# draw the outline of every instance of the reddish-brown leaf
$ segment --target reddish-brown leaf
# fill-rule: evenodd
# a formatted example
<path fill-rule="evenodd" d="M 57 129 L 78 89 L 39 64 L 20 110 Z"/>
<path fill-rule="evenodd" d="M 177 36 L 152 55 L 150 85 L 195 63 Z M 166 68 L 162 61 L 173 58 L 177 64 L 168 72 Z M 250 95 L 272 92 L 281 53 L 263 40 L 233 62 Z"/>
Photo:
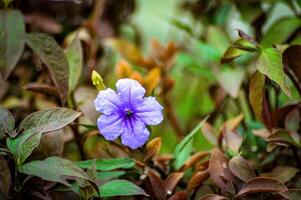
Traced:
<path fill-rule="evenodd" d="M 255 177 L 256 175 L 254 170 L 248 161 L 243 158 L 239 155 L 238 155 L 234 157 L 229 161 L 229 168 L 232 173 L 238 178 L 243 181 L 246 182 Z"/>
<path fill-rule="evenodd" d="M 206 121 L 202 127 L 201 126 L 202 133 L 207 140 L 213 145 L 216 146 L 218 142 L 217 136 L 217 132 L 212 125 L 211 125 L 207 122 Z"/>
<path fill-rule="evenodd" d="M 54 96 L 55 97 L 59 97 L 59 94 L 57 88 L 53 86 L 47 84 L 41 83 L 28 83 L 25 87 L 24 85 L 24 89 L 27 90 L 35 92 L 42 93 L 46 95 Z"/>
<path fill-rule="evenodd" d="M 172 194 L 172 192 L 177 185 L 178 183 L 182 178 L 184 174 L 183 172 L 173 172 L 175 173 L 171 173 L 164 182 L 164 187 L 167 194 Z"/>
<path fill-rule="evenodd" d="M 187 192 L 183 191 L 179 192 L 176 193 L 167 200 L 187 200 L 188 198 Z"/>
<path fill-rule="evenodd" d="M 167 195 L 166 191 L 165 193 L 164 183 L 161 179 L 152 169 L 148 169 L 147 172 L 147 188 L 148 194 L 149 194 L 157 200 L 165 200 Z"/>
<path fill-rule="evenodd" d="M 190 190 L 195 188 L 197 187 L 205 181 L 209 176 L 209 174 L 207 170 L 205 171 L 199 171 L 195 173 L 189 181 L 188 184 L 188 189 L 190 189 Z"/>
<path fill-rule="evenodd" d="M 227 198 L 226 197 L 214 194 L 209 194 L 204 196 L 199 200 L 227 200 Z"/>
<path fill-rule="evenodd" d="M 209 153 L 207 152 L 199 152 L 197 153 L 196 153 L 190 157 L 189 158 L 183 165 L 180 169 L 180 171 L 184 171 L 189 168 L 195 165 L 195 164 L 203 159 L 209 155 Z"/>
<path fill-rule="evenodd" d="M 209 170 L 210 177 L 216 185 L 218 185 L 220 188 L 225 189 L 228 180 L 233 180 L 234 176 L 233 175 L 228 168 L 228 160 L 220 150 L 216 148 L 215 147 L 212 151 L 209 163 L 208 172 Z"/>
<path fill-rule="evenodd" d="M 284 184 L 277 180 L 272 178 L 266 177 L 257 177 L 248 181 L 240 190 L 237 195 L 237 197 L 249 194 L 257 193 L 270 192 L 279 192 L 285 190 L 287 190 L 287 188 Z"/>

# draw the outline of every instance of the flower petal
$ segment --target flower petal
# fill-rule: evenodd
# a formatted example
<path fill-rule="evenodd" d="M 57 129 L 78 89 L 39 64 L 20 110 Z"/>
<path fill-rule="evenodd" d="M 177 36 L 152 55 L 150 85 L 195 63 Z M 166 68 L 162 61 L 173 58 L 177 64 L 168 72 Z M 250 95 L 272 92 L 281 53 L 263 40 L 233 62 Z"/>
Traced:
<path fill-rule="evenodd" d="M 102 113 L 105 114 L 110 114 L 114 112 L 118 111 L 121 106 L 120 98 L 119 97 L 116 93 L 116 92 L 111 89 L 105 89 L 107 90 L 100 91 L 97 97 L 94 101 L 95 106 L 97 111 Z"/>
<path fill-rule="evenodd" d="M 98 128 L 100 132 L 105 138 L 107 140 L 115 140 L 123 131 L 123 118 L 121 117 L 117 114 L 112 114 L 108 115 L 104 114 L 100 116 L 97 121 Z"/>
<path fill-rule="evenodd" d="M 125 120 L 124 119 L 123 128 L 124 132 L 121 135 L 121 143 L 133 149 L 136 149 L 141 146 L 144 145 L 149 137 L 150 134 L 144 123 L 140 120 L 136 118 L 132 117 Z"/>
<path fill-rule="evenodd" d="M 119 96 L 129 104 L 131 105 L 135 105 L 137 103 L 141 101 L 145 93 L 145 90 L 138 81 L 131 79 L 121 79 L 117 81 L 116 85 L 117 91 Z"/>
<path fill-rule="evenodd" d="M 163 119 L 163 115 L 162 113 L 163 107 L 158 103 L 154 97 L 147 97 L 145 98 L 144 98 L 142 103 L 136 106 L 136 110 L 135 115 L 136 116 L 145 123 L 149 125 L 156 125 L 160 123 Z"/>

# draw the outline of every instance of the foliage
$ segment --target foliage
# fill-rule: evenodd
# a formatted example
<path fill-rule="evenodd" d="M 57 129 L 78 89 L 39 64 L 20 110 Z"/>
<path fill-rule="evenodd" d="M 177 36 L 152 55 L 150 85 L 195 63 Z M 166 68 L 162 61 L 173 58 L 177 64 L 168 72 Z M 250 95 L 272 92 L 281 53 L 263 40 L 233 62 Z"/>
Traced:
<path fill-rule="evenodd" d="M 1 0 L 0 6 L 0 74 L 0 199 L 140 199 L 163 200 L 222 200 L 277 199 L 292 200 L 301 199 L 301 128 L 301 56 L 301 0 L 266 0 L 262 1 L 228 0 L 139 1 L 127 0 L 118 2 L 102 0 L 87 1 L 73 0 L 55 1 L 51 0 L 33 1 Z M 142 116 L 153 123 L 143 123 L 143 130 L 151 135 L 142 147 L 131 149 L 135 138 L 131 138 L 125 146 L 120 139 L 106 140 L 118 131 L 122 135 L 123 123 L 118 130 L 106 127 L 106 133 L 100 133 L 97 121 L 99 117 L 94 105 L 97 94 L 107 97 L 117 81 L 126 78 L 137 80 L 145 89 L 145 99 L 155 97 L 163 108 L 164 116 L 161 125 L 152 127 L 155 116 Z M 140 93 L 126 94 L 129 99 L 116 95 L 117 100 L 137 110 L 135 99 L 144 89 L 139 86 Z M 144 108 L 145 114 L 155 108 L 154 104 L 149 104 Z M 104 111 L 102 99 L 98 99 L 99 109 Z M 102 119 L 112 115 L 111 111 L 102 114 Z M 149 35 L 156 35 L 158 39 L 150 39 Z M 139 124 L 132 123 L 135 127 L 140 130 Z M 157 13 L 156 8 L 165 13 Z"/>

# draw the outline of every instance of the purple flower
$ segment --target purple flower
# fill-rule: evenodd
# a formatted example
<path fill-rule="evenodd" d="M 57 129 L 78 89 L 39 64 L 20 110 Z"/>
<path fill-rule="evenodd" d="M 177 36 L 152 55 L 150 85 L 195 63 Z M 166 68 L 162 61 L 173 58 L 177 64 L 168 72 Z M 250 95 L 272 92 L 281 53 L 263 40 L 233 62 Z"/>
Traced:
<path fill-rule="evenodd" d="M 145 144 L 150 134 L 147 128 L 147 125 L 158 125 L 163 119 L 162 111 L 163 107 L 158 103 L 154 97 L 144 97 L 145 90 L 137 81 L 130 79 L 121 79 L 116 82 L 117 93 L 111 89 L 100 91 L 94 102 L 97 111 L 101 112 L 102 114 L 97 121 L 98 129 L 105 138 L 107 140 L 114 140 L 121 135 L 121 142 L 125 145 L 133 149 L 135 149 Z"/>

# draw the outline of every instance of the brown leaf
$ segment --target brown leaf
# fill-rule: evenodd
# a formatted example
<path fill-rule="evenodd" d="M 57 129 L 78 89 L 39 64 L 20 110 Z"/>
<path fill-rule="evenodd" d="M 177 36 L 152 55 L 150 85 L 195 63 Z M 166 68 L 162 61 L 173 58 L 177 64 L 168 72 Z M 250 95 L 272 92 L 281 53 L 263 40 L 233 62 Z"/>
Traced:
<path fill-rule="evenodd" d="M 129 61 L 139 65 L 142 61 L 143 60 L 143 56 L 138 47 L 134 44 L 128 41 L 122 39 L 116 38 L 112 38 L 110 39 L 106 39 L 105 44 L 112 47 L 112 48 L 118 52 L 127 60 L 129 60 Z"/>
<path fill-rule="evenodd" d="M 255 130 L 254 130 L 251 132 L 255 135 L 264 139 L 268 138 L 271 134 L 267 129 L 257 129 Z"/>
<path fill-rule="evenodd" d="M 271 192 L 278 192 L 283 190 L 287 190 L 287 188 L 284 184 L 277 180 L 272 178 L 264 177 L 257 177 L 248 181 L 240 190 L 237 195 L 237 197 L 243 196 L 244 195 L 256 193 Z"/>
<path fill-rule="evenodd" d="M 300 112 L 299 108 L 296 108 L 294 109 L 290 112 L 288 114 L 285 119 L 285 126 L 286 130 L 296 132 L 298 131 L 300 122 L 301 120 L 300 116 Z"/>
<path fill-rule="evenodd" d="M 225 127 L 223 130 L 223 134 L 227 147 L 233 151 L 231 152 L 237 153 L 235 154 L 239 153 L 239 149 L 241 145 L 243 140 L 241 136 L 237 133 L 234 131 L 232 131 L 228 129 Z"/>
<path fill-rule="evenodd" d="M 53 86 L 47 84 L 41 83 L 29 83 L 23 87 L 25 88 L 23 89 L 35 92 L 42 93 L 46 95 L 54 96 L 55 97 L 59 97 L 59 94 L 57 88 Z"/>
<path fill-rule="evenodd" d="M 162 142 L 160 137 L 157 137 L 151 140 L 151 141 L 147 143 L 146 148 L 146 154 L 144 160 L 144 162 L 148 160 L 153 158 L 154 156 L 158 154 L 161 148 L 161 144 Z"/>
<path fill-rule="evenodd" d="M 215 147 L 212 151 L 209 163 L 208 172 L 209 170 L 210 177 L 216 185 L 218 185 L 220 188 L 225 189 L 226 187 L 227 181 L 232 180 L 233 180 L 234 176 L 233 175 L 228 168 L 228 160 L 220 150 L 216 148 Z"/>
<path fill-rule="evenodd" d="M 299 171 L 300 170 L 294 167 L 286 166 L 277 166 L 269 173 L 262 174 L 265 176 L 271 177 L 276 179 L 283 183 L 285 183 L 287 182 L 295 176 Z"/>
<path fill-rule="evenodd" d="M 188 198 L 187 192 L 183 191 L 179 192 L 176 193 L 167 200 L 187 200 Z"/>
<path fill-rule="evenodd" d="M 263 100 L 264 94 L 263 96 L 264 91 L 265 81 L 265 75 L 264 75 L 259 72 L 255 72 L 250 81 L 249 90 L 249 99 L 251 106 L 255 113 L 258 118 L 262 121 L 263 121 Z"/>
<path fill-rule="evenodd" d="M 120 78 L 125 78 L 129 77 L 132 73 L 132 68 L 130 64 L 125 60 L 124 59 L 120 59 L 117 63 L 115 68 L 117 77 Z"/>
<path fill-rule="evenodd" d="M 238 155 L 234 157 L 229 161 L 229 168 L 232 173 L 238 178 L 243 181 L 246 182 L 255 177 L 256 175 L 254 170 L 250 164 L 249 162 L 239 155 Z"/>
<path fill-rule="evenodd" d="M 147 75 L 146 77 L 145 75 L 144 81 L 144 85 L 147 91 L 147 94 L 149 94 L 149 96 L 158 85 L 160 83 L 161 77 L 161 70 L 158 68 L 154 68 L 152 69 L 151 69 Z"/>
<path fill-rule="evenodd" d="M 48 32 L 46 33 L 56 34 L 62 32 L 63 28 L 62 25 L 57 22 L 57 21 L 46 15 L 44 15 L 40 13 L 33 13 L 29 14 L 26 14 L 25 16 L 25 20 L 27 24 L 29 24 L 42 32 Z"/>
<path fill-rule="evenodd" d="M 188 159 L 183 165 L 180 169 L 180 171 L 184 171 L 189 168 L 195 165 L 195 164 L 203 159 L 209 155 L 209 153 L 207 152 L 199 152 L 197 153 L 196 153 L 190 157 Z"/>
<path fill-rule="evenodd" d="M 204 196 L 199 200 L 227 200 L 227 198 L 226 197 L 214 194 L 208 194 Z"/>
<path fill-rule="evenodd" d="M 0 192 L 4 195 L 4 199 L 7 199 L 9 194 L 11 182 L 11 174 L 9 168 L 5 159 L 3 158 L 5 157 L 0 156 L 0 188 Z"/>
<path fill-rule="evenodd" d="M 209 177 L 209 174 L 207 170 L 203 171 L 199 171 L 194 174 L 191 178 L 188 183 L 188 189 L 191 190 L 198 187 L 199 186 Z"/>
<path fill-rule="evenodd" d="M 164 182 L 164 187 L 167 194 L 172 194 L 172 193 L 174 189 L 177 185 L 178 183 L 182 178 L 184 174 L 183 172 L 173 172 L 175 173 L 171 173 Z"/>
<path fill-rule="evenodd" d="M 164 187 L 164 183 L 159 176 L 155 173 L 154 173 L 152 169 L 147 168 L 147 173 L 146 171 L 147 177 L 147 188 L 148 194 L 149 194 L 157 200 L 165 200 L 167 195 L 167 194 Z"/>
<path fill-rule="evenodd" d="M 230 130 L 232 130 L 236 129 L 239 124 L 240 124 L 243 119 L 243 114 L 239 114 L 238 116 L 228 119 L 224 124 L 224 128 L 225 127 Z"/>
<path fill-rule="evenodd" d="M 213 145 L 216 146 L 218 142 L 216 130 L 215 131 L 214 127 L 207 122 L 205 122 L 205 124 L 201 127 L 202 133 L 207 140 Z"/>

